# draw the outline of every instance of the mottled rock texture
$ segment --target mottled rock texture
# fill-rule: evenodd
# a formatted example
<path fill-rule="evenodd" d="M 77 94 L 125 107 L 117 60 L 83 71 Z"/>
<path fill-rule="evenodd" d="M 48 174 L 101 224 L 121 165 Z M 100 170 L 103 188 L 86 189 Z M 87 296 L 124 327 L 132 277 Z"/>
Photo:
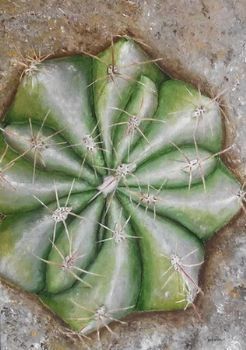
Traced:
<path fill-rule="evenodd" d="M 130 1 L 32 0 L 20 0 L 12 1 L 2 0 L 0 4 L 0 111 L 3 115 L 17 87 L 22 68 L 18 62 L 23 60 L 22 56 L 33 56 L 33 50 L 42 55 L 58 55 L 86 51 L 96 53 L 109 44 L 112 35 L 128 33 L 142 40 L 151 47 L 146 49 L 155 57 L 163 57 L 162 67 L 171 75 L 192 83 L 211 96 L 222 94 L 222 103 L 225 110 L 226 146 L 233 145 L 232 149 L 225 156 L 225 160 L 244 183 L 246 174 L 246 78 L 246 48 L 245 44 L 246 22 L 246 7 L 245 0 L 204 0 Z M 116 324 L 112 327 L 116 335 L 111 335 L 105 331 L 101 333 L 102 349 L 179 350 L 183 349 L 200 350 L 245 350 L 246 309 L 245 304 L 246 297 L 245 254 L 246 248 L 245 225 L 245 216 L 243 212 L 231 224 L 220 232 L 208 243 L 206 263 L 203 269 L 202 282 L 204 294 L 196 303 L 197 309 L 201 315 L 202 321 L 197 318 L 192 308 L 186 312 L 141 314 L 127 317 L 128 325 L 124 326 Z M 2 283 L 0 290 L 1 324 L 1 350 L 34 349 L 88 349 L 87 345 L 75 337 L 71 343 L 68 337 L 60 335 L 67 330 L 33 298 Z M 90 343 L 86 341 L 91 349 L 99 349 L 95 336 Z"/>

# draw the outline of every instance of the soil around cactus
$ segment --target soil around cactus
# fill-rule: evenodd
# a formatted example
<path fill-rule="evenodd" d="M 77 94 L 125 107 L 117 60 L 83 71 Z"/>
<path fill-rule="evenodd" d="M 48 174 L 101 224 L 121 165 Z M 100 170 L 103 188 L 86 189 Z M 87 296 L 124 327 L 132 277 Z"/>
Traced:
<path fill-rule="evenodd" d="M 221 240 L 220 242 L 220 247 L 221 245 Z M 151 317 L 150 315 L 149 317 Z M 227 158 L 227 157 L 226 156 L 226 158 Z M 143 316 L 142 315 L 142 317 L 143 317 Z M 146 321 L 145 320 L 145 322 L 146 322 Z"/>

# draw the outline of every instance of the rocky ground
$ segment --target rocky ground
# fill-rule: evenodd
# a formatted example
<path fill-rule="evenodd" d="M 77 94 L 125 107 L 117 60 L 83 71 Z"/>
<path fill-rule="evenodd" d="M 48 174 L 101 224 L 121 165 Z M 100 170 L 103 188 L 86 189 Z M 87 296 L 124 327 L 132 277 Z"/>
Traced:
<path fill-rule="evenodd" d="M 109 44 L 112 35 L 126 33 L 142 40 L 151 47 L 146 49 L 155 57 L 163 57 L 162 67 L 172 76 L 193 83 L 206 93 L 215 97 L 220 94 L 226 116 L 226 146 L 233 145 L 225 160 L 244 183 L 246 174 L 246 0 L 145 0 L 93 0 L 0 0 L 0 113 L 3 114 L 11 99 L 18 84 L 23 57 L 33 56 L 33 52 L 43 55 L 58 55 L 85 50 L 96 53 Z M 232 223 L 220 232 L 208 244 L 206 261 L 201 278 L 204 294 L 196 303 L 196 307 L 202 319 L 198 319 L 192 308 L 184 312 L 172 313 L 149 313 L 139 314 L 128 317 L 126 326 L 116 324 L 112 326 L 115 336 L 103 331 L 101 335 L 101 349 L 122 350 L 242 350 L 246 349 L 245 331 L 246 327 L 246 253 L 245 216 L 242 212 Z M 13 288 L 2 282 L 0 289 L 0 350 L 18 350 L 100 349 L 95 337 L 89 342 L 74 338 L 70 341 L 60 321 L 42 307 L 35 298 Z"/>

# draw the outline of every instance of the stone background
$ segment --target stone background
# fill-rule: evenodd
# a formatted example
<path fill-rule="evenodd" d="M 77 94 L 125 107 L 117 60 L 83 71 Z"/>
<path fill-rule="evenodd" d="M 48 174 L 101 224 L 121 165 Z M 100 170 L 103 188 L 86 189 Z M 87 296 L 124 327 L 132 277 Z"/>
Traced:
<path fill-rule="evenodd" d="M 163 69 L 173 76 L 193 83 L 209 95 L 215 97 L 220 95 L 225 113 L 226 137 L 226 146 L 233 144 L 233 149 L 226 153 L 226 162 L 244 183 L 246 175 L 246 0 L 119 0 L 0 0 L 0 113 L 3 114 L 17 87 L 21 70 L 20 62 L 29 55 L 37 54 L 53 56 L 85 50 L 95 54 L 109 44 L 112 35 L 121 34 L 128 34 L 142 40 L 152 48 L 148 50 L 154 57 L 163 57 Z M 192 308 L 186 312 L 164 313 L 143 313 L 128 317 L 126 326 L 116 324 L 112 326 L 115 336 L 101 331 L 102 349 L 124 350 L 246 350 L 246 253 L 245 216 L 243 212 L 236 219 L 208 243 L 206 262 L 202 273 L 201 282 L 205 295 L 197 300 L 196 307 L 202 318 L 200 322 Z M 35 298 L 13 288 L 2 282 L 0 289 L 0 308 L 1 312 L 0 331 L 0 350 L 55 350 L 100 349 L 95 336 L 86 344 L 78 339 L 69 340 L 61 323 L 41 306 Z"/>

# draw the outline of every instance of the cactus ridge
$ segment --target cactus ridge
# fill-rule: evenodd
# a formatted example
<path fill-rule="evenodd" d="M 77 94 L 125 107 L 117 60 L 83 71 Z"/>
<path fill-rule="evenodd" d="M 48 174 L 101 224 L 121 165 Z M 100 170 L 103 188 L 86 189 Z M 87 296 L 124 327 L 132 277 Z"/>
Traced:
<path fill-rule="evenodd" d="M 193 301 L 202 291 L 199 285 L 199 272 L 204 262 L 204 242 L 229 222 L 245 206 L 245 190 L 221 159 L 221 155 L 230 151 L 231 147 L 224 148 L 223 116 L 217 99 L 211 99 L 192 86 L 182 81 L 170 79 L 156 63 L 161 59 L 151 59 L 131 38 L 121 38 L 97 56 L 88 53 L 54 59 L 37 57 L 22 62 L 24 68 L 17 92 L 1 124 L 0 147 L 0 273 L 2 277 L 27 291 L 37 294 L 42 302 L 61 318 L 75 332 L 83 337 L 96 330 L 100 340 L 100 328 L 105 327 L 112 334 L 111 322 L 125 323 L 122 319 L 128 314 L 138 311 L 157 311 L 186 310 L 191 305 L 200 318 Z"/>

